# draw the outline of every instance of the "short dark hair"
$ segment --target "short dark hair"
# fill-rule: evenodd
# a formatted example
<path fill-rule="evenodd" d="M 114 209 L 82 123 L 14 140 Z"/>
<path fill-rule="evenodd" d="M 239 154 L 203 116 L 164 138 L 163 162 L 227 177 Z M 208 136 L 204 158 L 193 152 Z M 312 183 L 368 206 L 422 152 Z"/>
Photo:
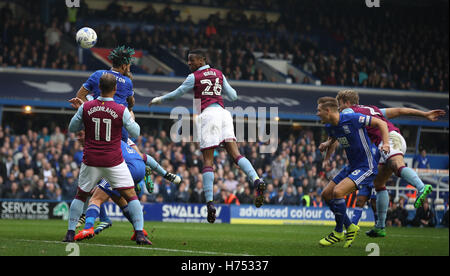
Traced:
<path fill-rule="evenodd" d="M 116 78 L 115 76 L 109 73 L 107 73 L 102 75 L 99 81 L 99 87 L 101 91 L 102 95 L 104 93 L 108 93 L 114 91 L 116 88 L 116 82 L 117 84 Z"/>
<path fill-rule="evenodd" d="M 206 61 L 206 55 L 205 51 L 204 51 L 200 49 L 193 49 L 195 50 L 190 50 L 188 53 L 188 57 L 191 54 L 195 55 L 202 58 Z"/>

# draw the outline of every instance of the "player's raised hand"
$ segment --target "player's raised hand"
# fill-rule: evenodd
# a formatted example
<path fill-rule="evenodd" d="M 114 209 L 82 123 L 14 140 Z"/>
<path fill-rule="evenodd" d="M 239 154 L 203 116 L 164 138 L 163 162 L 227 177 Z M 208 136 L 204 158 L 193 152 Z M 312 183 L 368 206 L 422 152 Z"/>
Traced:
<path fill-rule="evenodd" d="M 426 112 L 426 118 L 431 121 L 437 121 L 438 118 L 445 115 L 447 113 L 443 110 L 432 110 L 428 112 Z"/>
<path fill-rule="evenodd" d="M 383 144 L 380 149 L 381 149 L 382 152 L 387 155 L 388 154 L 390 153 L 390 148 L 389 144 Z"/>
<path fill-rule="evenodd" d="M 155 97 L 157 98 L 153 98 L 152 100 L 148 105 L 150 108 L 152 105 L 156 105 L 161 103 L 162 102 L 161 98 L 163 97 Z"/>
<path fill-rule="evenodd" d="M 67 101 L 70 102 L 72 107 L 76 109 L 78 109 L 84 102 L 79 98 L 73 98 Z"/>

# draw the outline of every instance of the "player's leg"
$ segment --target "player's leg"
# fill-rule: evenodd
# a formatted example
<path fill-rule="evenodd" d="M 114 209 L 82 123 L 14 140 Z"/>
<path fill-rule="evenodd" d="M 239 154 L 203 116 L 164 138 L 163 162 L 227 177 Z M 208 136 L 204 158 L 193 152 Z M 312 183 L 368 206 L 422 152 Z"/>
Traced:
<path fill-rule="evenodd" d="M 215 207 L 213 203 L 213 196 L 214 174 L 213 162 L 214 156 L 214 152 L 215 148 L 209 148 L 202 151 L 204 162 L 204 166 L 202 171 L 203 181 L 203 189 L 205 193 L 205 199 L 206 197 L 208 215 L 207 216 L 207 221 L 210 223 L 214 223 L 216 218 L 216 211 Z"/>
<path fill-rule="evenodd" d="M 391 149 L 391 151 L 387 159 L 387 164 L 394 172 L 398 177 L 400 177 L 412 185 L 416 188 L 418 192 L 414 206 L 415 208 L 419 208 L 423 203 L 426 198 L 432 191 L 432 185 L 425 185 L 414 170 L 410 168 L 406 167 L 404 160 L 404 155 L 406 152 L 406 142 L 402 135 L 397 132 L 393 131 L 389 133 L 389 138 Z"/>
<path fill-rule="evenodd" d="M 321 194 L 321 196 L 325 203 L 329 206 L 330 210 L 334 213 L 336 210 L 335 211 L 334 196 L 334 188 L 335 188 L 337 184 L 335 183 L 339 183 L 346 178 L 350 171 L 348 167 L 346 167 L 340 171 L 335 177 L 332 181 L 330 181 L 324 189 Z M 351 224 L 350 220 L 347 215 L 344 218 L 344 223 L 345 225 L 349 225 Z"/>
<path fill-rule="evenodd" d="M 403 155 L 398 155 L 389 159 L 388 162 L 389 167 L 395 172 L 398 177 L 400 177 L 415 187 L 418 191 L 416 199 L 414 206 L 415 208 L 419 208 L 423 203 L 426 198 L 432 191 L 432 185 L 425 185 L 422 181 L 418 175 L 412 168 L 406 167 Z"/>
<path fill-rule="evenodd" d="M 345 226 L 347 230 L 345 234 L 345 239 L 344 248 L 350 248 L 358 233 L 360 228 L 354 223 L 348 222 L 349 220 L 346 211 L 346 206 L 345 197 L 349 194 L 354 192 L 357 188 L 355 183 L 355 179 L 350 178 L 346 178 L 340 183 L 335 187 L 334 192 L 336 213 L 335 213 L 337 225 L 334 231 L 338 233 L 344 229 L 341 225 Z"/>
<path fill-rule="evenodd" d="M 90 192 L 95 186 L 101 178 L 101 172 L 97 168 L 93 167 L 87 166 L 83 163 L 80 169 L 79 180 L 79 184 L 77 194 L 71 204 L 69 211 L 68 230 L 65 237 L 64 242 L 73 242 L 75 237 L 75 232 L 76 226 L 81 215 L 82 215 L 85 203 L 90 195 Z"/>
<path fill-rule="evenodd" d="M 355 206 L 351 220 L 352 224 L 357 225 L 359 224 L 359 221 L 362 215 L 362 211 L 367 201 L 368 203 L 369 198 L 366 194 L 362 194 L 362 193 L 361 189 L 358 193 Z"/>
<path fill-rule="evenodd" d="M 75 241 L 81 241 L 81 240 L 93 238 L 95 235 L 94 229 L 94 225 L 95 221 L 99 215 L 100 211 L 100 207 L 103 202 L 103 198 L 100 198 L 97 193 L 97 196 L 95 196 L 95 191 L 94 194 L 89 201 L 89 205 L 86 211 L 86 220 L 85 224 L 84 229 L 79 232 L 75 237 Z M 97 191 L 99 190 L 98 188 Z"/>
<path fill-rule="evenodd" d="M 253 184 L 257 192 L 257 195 L 255 201 L 255 206 L 258 208 L 262 206 L 264 201 L 264 193 L 266 189 L 266 185 L 262 179 L 260 179 L 257 173 L 248 159 L 241 155 L 238 148 L 236 141 L 225 142 L 225 147 L 228 153 L 233 159 L 237 165 L 241 168 Z"/>
<path fill-rule="evenodd" d="M 78 221 L 83 212 L 84 207 L 85 203 L 90 195 L 89 193 L 83 191 L 79 188 L 78 187 L 77 193 L 75 197 L 70 206 L 69 212 L 68 229 L 66 235 L 66 236 L 63 241 L 64 242 L 74 242 L 75 234 L 76 227 L 78 223 Z"/>
<path fill-rule="evenodd" d="M 106 207 L 104 203 L 111 197 L 116 196 L 121 196 L 115 191 L 113 191 L 109 184 L 106 180 L 102 179 L 98 185 L 95 191 L 93 196 L 93 200 L 99 207 L 99 213 L 91 213 L 94 217 L 89 219 L 93 227 L 93 224 L 98 215 L 100 222 L 97 226 L 94 231 L 96 235 L 108 228 L 112 226 L 112 223 L 107 214 L 105 209 Z M 86 212 L 86 222 L 89 217 Z"/>
<path fill-rule="evenodd" d="M 94 193 L 89 202 L 89 205 L 86 211 L 86 221 L 84 229 L 89 229 L 94 227 L 95 220 L 99 217 L 101 211 L 100 211 L 102 204 L 108 200 L 109 198 L 108 194 L 107 194 L 100 189 L 96 189 Z"/>
<path fill-rule="evenodd" d="M 134 239 L 138 245 L 152 245 L 151 241 L 146 237 L 146 233 L 144 231 L 144 221 L 142 208 L 134 189 L 135 188 L 129 189 L 121 189 L 120 192 L 122 196 L 128 203 L 128 207 L 130 216 L 135 232 Z"/>
<path fill-rule="evenodd" d="M 375 227 L 365 234 L 371 237 L 386 237 L 386 232 L 385 230 L 387 213 L 389 206 L 389 194 L 386 188 L 386 184 L 393 172 L 391 168 L 385 164 L 380 164 L 378 167 L 378 173 L 374 180 L 374 185 L 376 192 L 376 203 L 375 207 L 376 211 L 376 222 Z"/>
<path fill-rule="evenodd" d="M 151 243 L 145 236 L 143 232 L 144 222 L 142 207 L 134 189 L 134 181 L 129 169 L 125 162 L 115 167 L 111 168 L 104 168 L 105 179 L 109 182 L 112 188 L 118 191 L 121 195 L 128 203 L 128 208 L 132 223 L 136 233 L 136 244 L 146 244 L 151 245 Z"/>
<path fill-rule="evenodd" d="M 332 210 L 335 216 L 336 226 L 334 230 L 326 237 L 320 240 L 319 243 L 322 246 L 330 246 L 334 244 L 342 241 L 346 238 L 343 230 L 345 217 L 347 217 L 348 222 L 349 221 L 348 217 L 346 213 L 346 204 L 345 199 L 346 195 L 353 192 L 356 188 L 355 183 L 349 178 L 345 178 L 336 185 L 334 187 L 332 192 L 333 198 L 330 202 L 330 210 Z"/>
<path fill-rule="evenodd" d="M 338 232 L 343 232 L 344 222 L 345 224 L 345 217 L 349 218 L 346 213 L 346 208 L 347 210 L 345 199 L 347 195 L 353 193 L 357 188 L 354 182 L 351 178 L 346 178 L 336 185 L 333 191 L 333 198 L 335 206 L 336 211 L 335 215 L 337 216 L 337 224 L 335 230 Z M 350 225 L 345 225 L 347 227 Z"/>
<path fill-rule="evenodd" d="M 162 176 L 167 180 L 177 185 L 181 182 L 181 178 L 177 175 L 166 171 L 154 158 L 149 155 L 144 155 L 144 162 L 148 165 L 151 170 Z"/>

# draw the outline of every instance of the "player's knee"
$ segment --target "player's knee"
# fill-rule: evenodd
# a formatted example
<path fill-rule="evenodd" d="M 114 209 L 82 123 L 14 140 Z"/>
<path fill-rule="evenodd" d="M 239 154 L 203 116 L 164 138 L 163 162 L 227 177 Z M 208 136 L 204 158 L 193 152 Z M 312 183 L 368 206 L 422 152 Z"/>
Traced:
<path fill-rule="evenodd" d="M 345 198 L 346 195 L 344 191 L 338 187 L 335 187 L 333 190 L 333 198 L 336 199 Z"/>
<path fill-rule="evenodd" d="M 401 171 L 402 168 L 405 167 L 405 163 L 402 156 L 396 156 L 389 160 L 389 166 L 395 174 L 400 175 Z"/>
<path fill-rule="evenodd" d="M 77 193 L 75 197 L 77 199 L 83 202 L 86 202 L 88 198 L 90 195 L 90 193 L 82 191 L 82 190 L 78 188 Z"/>
<path fill-rule="evenodd" d="M 358 207 L 362 207 L 360 208 L 364 207 L 366 202 L 367 202 L 367 198 L 357 197 L 356 204 L 355 206 Z"/>
<path fill-rule="evenodd" d="M 139 200 L 139 199 L 134 190 L 135 189 L 127 189 L 125 190 L 121 190 L 120 193 L 123 198 L 128 202 L 130 202 L 134 200 Z"/>
<path fill-rule="evenodd" d="M 320 195 L 322 199 L 326 202 L 330 201 L 332 199 L 332 195 L 329 190 L 325 189 L 321 192 L 321 195 Z"/>

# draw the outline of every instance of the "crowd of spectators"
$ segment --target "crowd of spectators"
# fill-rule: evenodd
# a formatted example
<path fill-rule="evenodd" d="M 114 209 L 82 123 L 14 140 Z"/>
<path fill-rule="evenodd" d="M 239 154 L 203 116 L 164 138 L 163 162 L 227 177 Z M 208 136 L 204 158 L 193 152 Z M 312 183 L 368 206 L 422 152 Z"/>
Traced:
<path fill-rule="evenodd" d="M 257 57 L 284 59 L 309 74 L 308 78 L 320 80 L 322 84 L 343 86 L 400 89 L 415 89 L 429 91 L 448 91 L 448 16 L 441 16 L 444 11 L 440 6 L 389 6 L 378 13 L 366 7 L 357 5 L 351 1 L 304 1 L 301 6 L 292 1 L 254 1 L 250 0 L 218 1 L 183 1 L 184 4 L 206 5 L 232 8 L 223 16 L 217 12 L 210 15 L 206 20 L 196 24 L 191 17 L 181 21 L 180 12 L 171 1 L 165 1 L 165 7 L 158 12 L 150 2 L 144 9 L 135 11 L 132 4 L 113 1 L 102 11 L 81 12 L 88 8 L 83 0 L 78 21 L 90 18 L 103 18 L 107 20 L 142 22 L 153 24 L 154 28 L 149 31 L 139 27 L 132 29 L 126 25 L 113 27 L 107 23 L 96 27 L 99 38 L 98 46 L 110 48 L 124 43 L 157 55 L 159 46 L 173 52 L 185 61 L 187 49 L 200 48 L 207 49 L 209 61 L 214 67 L 222 70 L 230 80 L 276 81 L 257 68 L 255 53 L 262 53 Z M 2 33 L 0 44 L 3 53 L 0 57 L 0 65 L 49 68 L 84 69 L 73 53 L 64 54 L 60 50 L 59 41 L 61 34 L 74 32 L 68 13 L 52 10 L 55 14 L 53 22 L 46 26 L 37 20 L 20 20 L 12 18 L 12 12 L 5 6 L 2 10 Z M 278 21 L 269 21 L 265 13 L 250 15 L 235 7 L 246 7 L 250 9 L 280 12 Z M 348 16 L 349 9 L 352 15 Z"/>
<path fill-rule="evenodd" d="M 16 135 L 10 127 L 0 127 L 0 198 L 28 199 L 72 200 L 76 193 L 79 170 L 82 159 L 82 146 L 73 134 L 64 134 L 60 127 L 49 130 L 47 126 L 37 131 L 29 130 L 26 134 Z M 277 152 L 272 154 L 260 154 L 256 143 L 239 143 L 240 150 L 252 163 L 260 176 L 264 178 L 268 185 L 266 196 L 266 204 L 305 205 L 304 195 L 309 197 L 308 205 L 321 206 L 320 194 L 330 178 L 346 163 L 340 152 L 336 154 L 331 168 L 324 170 L 320 167 L 322 158 L 316 146 L 313 130 L 304 131 L 299 137 L 291 136 L 280 142 Z M 153 194 L 146 193 L 141 195 L 142 202 L 174 202 L 205 203 L 201 170 L 203 166 L 202 157 L 197 144 L 182 142 L 177 144 L 172 142 L 164 130 L 158 132 L 145 134 L 135 141 L 141 150 L 151 155 L 167 170 L 176 173 L 182 177 L 183 183 L 177 187 L 160 176 L 154 175 L 155 190 Z M 224 150 L 217 150 L 215 158 L 215 171 L 214 200 L 219 203 L 253 204 L 255 190 L 243 172 L 231 161 Z"/>
<path fill-rule="evenodd" d="M 63 34 L 70 34 L 73 30 L 73 26 L 66 21 L 67 24 L 63 24 L 58 18 L 54 18 L 51 23 L 47 25 L 42 22 L 39 17 L 35 17 L 28 19 L 19 18 L 14 16 L 8 4 L 0 10 L 1 15 L 0 20 L 1 27 L 0 42 L 0 67 L 9 66 L 20 68 L 26 67 L 48 69 L 82 70 L 86 70 L 86 66 L 79 62 L 77 54 L 73 52 L 64 52 L 61 46 Z"/>
<path fill-rule="evenodd" d="M 77 191 L 79 173 L 83 154 L 83 147 L 74 134 L 66 134 L 64 129 L 56 126 L 51 129 L 44 127 L 36 131 L 30 129 L 24 134 L 17 134 L 9 127 L 0 127 L 0 198 L 11 199 L 62 200 L 72 201 Z M 322 169 L 322 154 L 318 151 L 316 138 L 320 135 L 320 128 L 303 129 L 298 135 L 292 134 L 279 141 L 279 146 L 276 152 L 271 154 L 259 154 L 259 144 L 244 142 L 238 144 L 240 152 L 247 157 L 267 184 L 264 204 L 269 205 L 327 207 L 320 197 L 321 192 L 332 178 L 347 164 L 342 148 L 338 148 L 329 167 Z M 142 203 L 205 203 L 201 170 L 203 166 L 202 156 L 197 143 L 172 142 L 166 131 L 162 130 L 141 135 L 135 142 L 142 151 L 151 155 L 168 171 L 173 172 L 182 177 L 182 183 L 177 186 L 158 175 L 153 174 L 154 193 L 142 192 L 139 196 Z M 218 149 L 215 153 L 214 163 L 215 169 L 214 202 L 220 204 L 254 204 L 255 190 L 243 172 L 232 161 L 223 149 Z M 428 203 L 418 209 L 413 219 L 409 218 L 408 213 L 405 208 L 407 195 L 402 195 L 399 199 L 391 200 L 386 222 L 388 226 L 405 226 L 432 227 L 437 224 L 434 212 Z"/>

